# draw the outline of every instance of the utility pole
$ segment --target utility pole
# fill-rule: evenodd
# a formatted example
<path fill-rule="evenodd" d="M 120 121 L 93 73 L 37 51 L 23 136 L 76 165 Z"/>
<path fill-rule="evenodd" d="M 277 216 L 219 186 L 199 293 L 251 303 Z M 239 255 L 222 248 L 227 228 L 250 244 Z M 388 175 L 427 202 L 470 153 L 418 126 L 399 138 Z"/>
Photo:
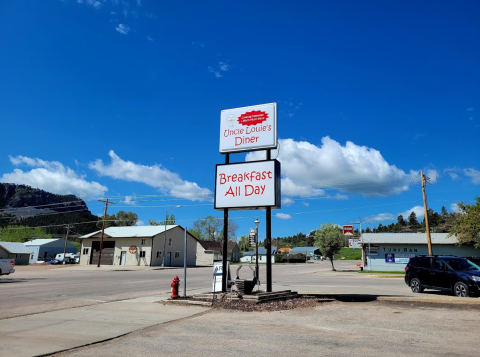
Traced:
<path fill-rule="evenodd" d="M 65 241 L 64 250 L 63 255 L 64 253 L 63 261 L 63 265 L 67 264 L 66 263 L 66 253 L 68 237 L 70 228 L 72 228 L 74 227 L 69 224 L 67 224 L 66 227 L 67 231 Z"/>
<path fill-rule="evenodd" d="M 115 204 L 115 202 L 109 202 L 107 197 L 106 201 L 100 200 L 97 201 L 104 203 L 105 204 L 104 215 L 103 219 L 102 230 L 100 246 L 99 254 L 98 258 L 98 262 L 97 267 L 100 267 L 101 258 L 103 245 L 104 234 L 105 222 L 107 211 L 108 205 L 111 204 Z"/>
<path fill-rule="evenodd" d="M 429 225 L 428 220 L 428 216 L 427 197 L 425 188 L 426 184 L 429 184 L 429 178 L 423 174 L 423 170 L 421 173 L 422 190 L 424 206 L 425 220 L 426 233 L 427 237 L 428 249 L 429 255 L 433 255 Z"/>

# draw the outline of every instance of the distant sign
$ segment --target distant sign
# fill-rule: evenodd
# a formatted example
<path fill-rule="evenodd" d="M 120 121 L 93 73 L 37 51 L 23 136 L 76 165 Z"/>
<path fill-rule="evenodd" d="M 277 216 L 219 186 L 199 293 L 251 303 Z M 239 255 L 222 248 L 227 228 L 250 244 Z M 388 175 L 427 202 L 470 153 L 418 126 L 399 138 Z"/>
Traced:
<path fill-rule="evenodd" d="M 255 247 L 256 245 L 256 234 L 255 230 L 251 229 L 249 235 L 249 244 L 250 246 Z"/>
<path fill-rule="evenodd" d="M 223 269 L 223 262 L 214 262 L 213 278 L 212 283 L 212 291 L 213 291 L 217 292 L 222 291 Z M 227 290 L 230 290 L 228 283 L 231 279 L 230 270 L 230 263 L 231 262 L 227 261 Z"/>
<path fill-rule="evenodd" d="M 214 209 L 222 209 L 226 208 L 235 210 L 250 209 L 260 209 L 268 207 L 276 209 L 281 208 L 280 169 L 280 162 L 276 160 L 268 160 L 229 164 L 221 164 L 216 166 L 216 175 L 215 190 Z"/>
<path fill-rule="evenodd" d="M 221 111 L 220 140 L 220 153 L 250 151 L 277 147 L 277 107 L 276 103 L 265 104 L 225 110 Z"/>
<path fill-rule="evenodd" d="M 395 263 L 395 254 L 394 254 L 389 253 L 385 254 L 385 262 L 388 263 Z"/>
<path fill-rule="evenodd" d="M 137 252 L 137 247 L 134 245 L 133 245 L 129 247 L 129 252 L 132 254 L 136 254 Z"/>
<path fill-rule="evenodd" d="M 346 235 L 354 235 L 354 229 L 353 225 L 343 225 L 343 234 Z"/>
<path fill-rule="evenodd" d="M 349 239 L 349 248 L 362 248 L 362 242 L 361 244 L 360 239 Z"/>

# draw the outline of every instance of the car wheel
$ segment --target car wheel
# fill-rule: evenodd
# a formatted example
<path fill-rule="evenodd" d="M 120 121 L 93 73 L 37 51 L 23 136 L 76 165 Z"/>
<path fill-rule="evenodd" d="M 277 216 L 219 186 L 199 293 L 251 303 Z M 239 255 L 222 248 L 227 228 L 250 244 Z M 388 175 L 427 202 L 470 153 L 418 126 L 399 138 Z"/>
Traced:
<path fill-rule="evenodd" d="M 460 297 L 468 297 L 469 295 L 469 290 L 468 286 L 464 283 L 460 282 L 457 282 L 454 287 L 454 292 L 455 296 Z"/>
<path fill-rule="evenodd" d="M 418 278 L 414 278 L 410 281 L 410 285 L 412 292 L 417 293 L 419 293 L 423 292 L 423 288 L 421 284 L 419 279 Z"/>

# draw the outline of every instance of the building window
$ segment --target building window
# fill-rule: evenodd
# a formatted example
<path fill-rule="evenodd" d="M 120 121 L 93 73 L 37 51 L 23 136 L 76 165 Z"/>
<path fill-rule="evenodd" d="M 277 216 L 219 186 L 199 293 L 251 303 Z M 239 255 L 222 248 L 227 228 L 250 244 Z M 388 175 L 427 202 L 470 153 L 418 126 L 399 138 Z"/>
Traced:
<path fill-rule="evenodd" d="M 146 239 L 141 239 L 141 245 L 146 245 Z"/>
<path fill-rule="evenodd" d="M 30 258 L 32 261 L 34 258 L 34 256 L 32 254 Z"/>
<path fill-rule="evenodd" d="M 175 254 L 175 258 L 177 258 L 175 259 L 180 258 L 180 254 L 179 251 L 176 251 Z"/>
<path fill-rule="evenodd" d="M 140 251 L 140 258 L 145 258 L 145 251 Z"/>
<path fill-rule="evenodd" d="M 88 255 L 89 251 L 89 248 L 84 248 L 83 251 L 83 255 Z"/>
<path fill-rule="evenodd" d="M 168 245 L 172 245 L 172 238 L 169 238 L 169 240 Z"/>

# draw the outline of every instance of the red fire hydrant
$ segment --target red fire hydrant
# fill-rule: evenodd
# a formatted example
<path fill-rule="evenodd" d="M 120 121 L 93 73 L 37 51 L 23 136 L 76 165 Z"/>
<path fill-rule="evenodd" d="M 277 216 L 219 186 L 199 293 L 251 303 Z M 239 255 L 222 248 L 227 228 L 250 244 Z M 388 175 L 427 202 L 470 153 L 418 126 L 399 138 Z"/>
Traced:
<path fill-rule="evenodd" d="M 178 276 L 175 276 L 171 284 L 172 289 L 172 293 L 171 298 L 176 298 L 180 297 L 178 295 L 180 279 L 179 280 Z"/>

